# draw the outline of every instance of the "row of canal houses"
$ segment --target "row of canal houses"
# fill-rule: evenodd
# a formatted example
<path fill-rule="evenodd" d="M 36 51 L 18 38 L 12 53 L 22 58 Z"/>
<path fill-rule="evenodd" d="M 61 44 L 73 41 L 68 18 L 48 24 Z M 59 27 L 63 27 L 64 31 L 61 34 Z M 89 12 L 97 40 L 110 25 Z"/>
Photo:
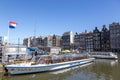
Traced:
<path fill-rule="evenodd" d="M 76 33 L 74 37 L 74 42 L 75 48 L 79 47 L 86 51 L 110 51 L 110 33 L 109 35 L 110 32 L 106 27 L 104 24 L 103 27 L 101 31 L 96 27 L 95 28 L 93 31 L 94 32 L 88 32 L 87 34 L 86 30 L 84 33 L 78 33 L 80 34 Z"/>
<path fill-rule="evenodd" d="M 103 25 L 101 30 L 99 30 L 96 26 L 95 29 L 93 31 L 89 32 L 88 33 L 86 29 L 85 32 L 80 33 L 76 32 L 74 35 L 74 37 L 72 31 L 65 32 L 60 36 L 53 34 L 55 35 L 43 36 L 35 37 L 35 36 L 33 37 L 25 38 L 23 42 L 23 44 L 29 47 L 38 47 L 44 50 L 45 50 L 49 47 L 58 47 L 62 48 L 62 50 L 68 49 L 70 50 L 74 50 L 79 49 L 85 51 L 105 51 L 120 52 L 120 23 L 113 22 L 113 23 L 109 25 L 109 28 L 106 27 L 106 25 Z"/>

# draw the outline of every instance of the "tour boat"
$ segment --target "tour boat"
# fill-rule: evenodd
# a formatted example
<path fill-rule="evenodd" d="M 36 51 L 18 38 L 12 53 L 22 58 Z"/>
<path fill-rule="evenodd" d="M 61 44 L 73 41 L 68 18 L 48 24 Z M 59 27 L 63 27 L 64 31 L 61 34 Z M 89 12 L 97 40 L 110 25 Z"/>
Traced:
<path fill-rule="evenodd" d="M 118 56 L 112 52 L 90 52 L 89 54 L 93 57 L 95 58 L 104 59 L 118 59 Z"/>
<path fill-rule="evenodd" d="M 5 71 L 6 71 L 11 74 L 13 75 L 18 74 L 26 74 L 31 73 L 42 72 L 51 71 L 58 70 L 71 67 L 84 64 L 91 62 L 95 59 L 93 57 L 92 59 L 89 55 L 85 54 L 80 54 L 70 53 L 72 54 L 67 53 L 69 54 L 54 55 L 43 55 L 39 56 L 39 58 L 35 56 L 33 57 L 31 61 L 27 62 L 29 61 L 26 61 L 22 63 L 17 63 L 4 65 L 4 67 Z"/>

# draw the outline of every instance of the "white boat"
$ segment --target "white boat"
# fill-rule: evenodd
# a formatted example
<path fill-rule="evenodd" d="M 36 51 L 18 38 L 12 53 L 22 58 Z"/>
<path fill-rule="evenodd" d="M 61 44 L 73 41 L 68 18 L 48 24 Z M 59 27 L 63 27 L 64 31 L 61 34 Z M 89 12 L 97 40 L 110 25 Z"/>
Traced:
<path fill-rule="evenodd" d="M 118 59 L 118 56 L 112 52 L 90 52 L 90 55 L 95 58 L 104 59 Z"/>
<path fill-rule="evenodd" d="M 16 64 L 5 65 L 4 67 L 7 72 L 8 70 L 8 73 L 13 74 L 11 75 L 20 74 L 34 73 L 39 72 L 52 71 L 62 69 L 71 67 L 84 64 L 91 62 L 95 59 L 93 58 L 92 58 L 86 55 L 80 54 L 73 54 L 69 55 L 65 55 L 53 56 L 44 55 L 46 56 L 42 55 L 35 64 L 33 61 L 33 60 L 29 62 L 22 63 Z M 47 61 L 44 61 L 45 60 Z"/>

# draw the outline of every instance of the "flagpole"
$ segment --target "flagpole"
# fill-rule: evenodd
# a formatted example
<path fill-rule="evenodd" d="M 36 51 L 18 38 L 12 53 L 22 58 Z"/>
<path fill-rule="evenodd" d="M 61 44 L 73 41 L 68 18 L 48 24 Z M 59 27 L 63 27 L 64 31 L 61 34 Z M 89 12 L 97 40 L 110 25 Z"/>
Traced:
<path fill-rule="evenodd" d="M 16 27 L 17 23 L 12 21 L 9 22 L 8 31 L 8 44 L 10 44 L 9 40 L 10 42 L 10 28 L 13 29 Z"/>

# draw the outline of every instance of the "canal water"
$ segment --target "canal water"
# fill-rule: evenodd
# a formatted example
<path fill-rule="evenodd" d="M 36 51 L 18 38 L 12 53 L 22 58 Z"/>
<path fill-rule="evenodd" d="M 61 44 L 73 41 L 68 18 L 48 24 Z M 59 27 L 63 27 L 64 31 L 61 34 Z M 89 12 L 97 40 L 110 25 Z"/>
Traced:
<path fill-rule="evenodd" d="M 120 56 L 118 60 L 110 60 L 100 59 L 96 59 L 94 62 L 80 66 L 78 66 L 66 69 L 51 72 L 39 73 L 34 74 L 18 75 L 10 76 L 12 75 L 6 75 L 2 73 L 0 73 L 0 80 L 120 80 Z"/>

